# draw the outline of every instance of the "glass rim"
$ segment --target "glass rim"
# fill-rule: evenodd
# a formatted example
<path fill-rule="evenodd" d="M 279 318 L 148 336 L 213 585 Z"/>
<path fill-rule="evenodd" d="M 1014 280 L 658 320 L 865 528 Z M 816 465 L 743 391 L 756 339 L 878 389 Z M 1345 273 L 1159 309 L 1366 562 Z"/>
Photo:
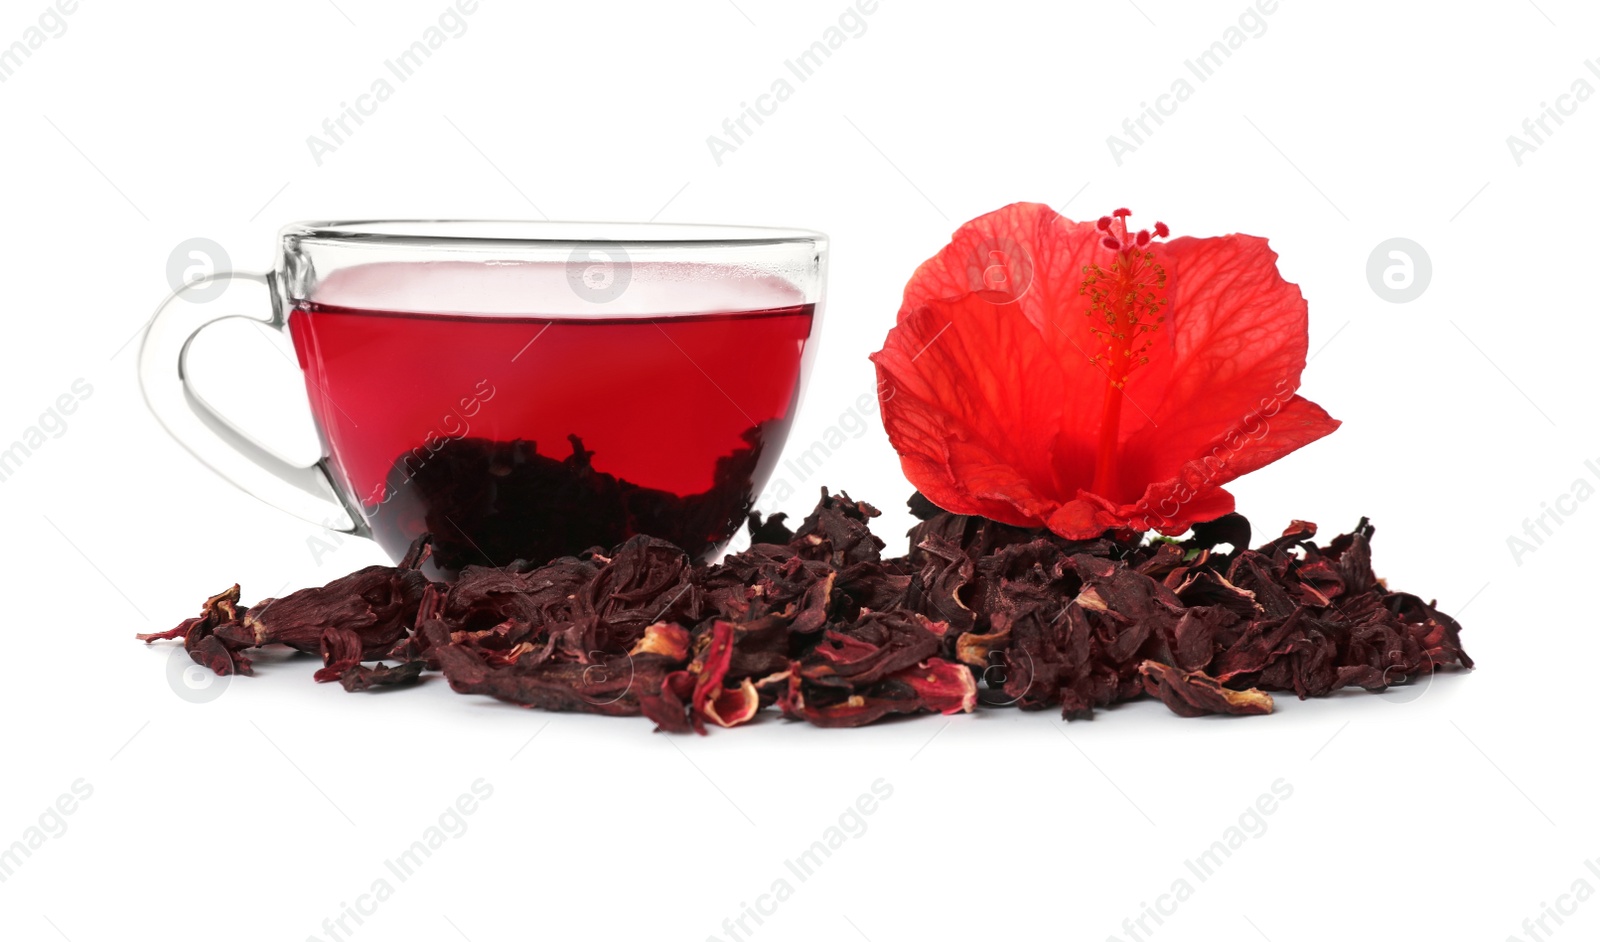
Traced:
<path fill-rule="evenodd" d="M 707 247 L 826 243 L 827 235 L 819 231 L 795 228 L 693 223 L 483 219 L 377 219 L 369 220 L 313 221 L 291 223 L 280 230 L 279 237 L 324 242 L 407 245 L 560 245 L 685 246 Z"/>

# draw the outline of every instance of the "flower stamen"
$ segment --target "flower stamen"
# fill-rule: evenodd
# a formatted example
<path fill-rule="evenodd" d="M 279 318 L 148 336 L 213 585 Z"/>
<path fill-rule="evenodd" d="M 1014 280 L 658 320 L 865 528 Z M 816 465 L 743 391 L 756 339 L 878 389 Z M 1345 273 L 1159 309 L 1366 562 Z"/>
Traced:
<path fill-rule="evenodd" d="M 1090 299 L 1086 313 L 1099 350 L 1089 359 L 1106 373 L 1108 380 L 1094 488 L 1095 493 L 1110 497 L 1115 491 L 1116 457 L 1123 390 L 1133 370 L 1148 363 L 1154 335 L 1165 322 L 1167 272 L 1151 250 L 1152 240 L 1166 237 L 1170 229 L 1162 222 L 1154 223 L 1154 231 L 1140 230 L 1130 238 L 1126 221 L 1131 212 L 1122 207 L 1097 222 L 1097 229 L 1107 233 L 1101 244 L 1114 254 L 1108 269 L 1096 261 L 1084 266 L 1080 294 Z"/>

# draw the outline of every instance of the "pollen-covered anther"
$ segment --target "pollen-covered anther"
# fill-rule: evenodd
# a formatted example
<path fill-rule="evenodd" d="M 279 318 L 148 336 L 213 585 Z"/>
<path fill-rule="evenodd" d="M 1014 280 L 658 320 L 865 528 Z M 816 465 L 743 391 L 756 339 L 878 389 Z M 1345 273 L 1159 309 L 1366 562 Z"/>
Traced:
<path fill-rule="evenodd" d="M 1154 335 L 1165 321 L 1167 272 L 1150 249 L 1153 240 L 1168 231 L 1164 223 L 1156 224 L 1154 235 L 1150 229 L 1129 233 L 1126 218 L 1131 211 L 1121 207 L 1110 216 L 1102 217 L 1096 228 L 1106 233 L 1100 244 L 1117 254 L 1109 265 L 1092 264 L 1085 266 L 1079 293 L 1089 299 L 1090 330 L 1103 352 L 1089 358 L 1106 369 L 1111 388 L 1122 390 L 1132 370 L 1148 363 Z M 1104 329 L 1096 325 L 1103 320 Z"/>

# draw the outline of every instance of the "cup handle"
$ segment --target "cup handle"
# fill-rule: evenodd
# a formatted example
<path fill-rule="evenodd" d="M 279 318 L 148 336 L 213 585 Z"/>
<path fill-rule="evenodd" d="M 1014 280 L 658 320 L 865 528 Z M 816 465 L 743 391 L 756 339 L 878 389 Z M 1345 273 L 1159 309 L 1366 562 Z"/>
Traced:
<path fill-rule="evenodd" d="M 363 518 L 345 502 L 324 461 L 302 467 L 283 460 L 213 409 L 190 387 L 187 358 L 191 341 L 205 326 L 230 317 L 250 318 L 282 332 L 287 329 L 274 274 L 223 271 L 196 279 L 179 288 L 160 305 L 143 334 L 138 363 L 139 379 L 147 406 L 174 439 L 213 471 L 256 498 L 307 521 L 347 534 L 371 536 Z M 269 302 L 266 316 L 216 312 L 208 304 L 218 295 L 217 283 L 251 282 L 265 289 Z"/>

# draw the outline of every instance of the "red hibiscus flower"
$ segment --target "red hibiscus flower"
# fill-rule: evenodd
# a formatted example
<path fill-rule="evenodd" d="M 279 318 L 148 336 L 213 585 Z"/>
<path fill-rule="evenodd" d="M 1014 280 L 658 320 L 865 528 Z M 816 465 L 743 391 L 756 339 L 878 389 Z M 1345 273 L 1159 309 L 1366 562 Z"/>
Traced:
<path fill-rule="evenodd" d="M 883 421 L 909 480 L 938 507 L 1022 526 L 1044 526 L 1069 539 L 1093 538 L 1110 529 L 1153 530 L 1172 536 L 1234 510 L 1234 499 L 1221 485 L 1327 435 L 1340 425 L 1315 404 L 1296 395 L 1307 351 L 1307 306 L 1297 287 L 1281 278 L 1266 239 L 1243 235 L 1165 240 L 1167 226 L 1130 233 L 1125 209 L 1091 223 L 1074 223 L 1041 204 L 1017 203 L 964 224 L 940 253 L 919 267 L 907 286 L 897 322 L 876 355 Z"/>

